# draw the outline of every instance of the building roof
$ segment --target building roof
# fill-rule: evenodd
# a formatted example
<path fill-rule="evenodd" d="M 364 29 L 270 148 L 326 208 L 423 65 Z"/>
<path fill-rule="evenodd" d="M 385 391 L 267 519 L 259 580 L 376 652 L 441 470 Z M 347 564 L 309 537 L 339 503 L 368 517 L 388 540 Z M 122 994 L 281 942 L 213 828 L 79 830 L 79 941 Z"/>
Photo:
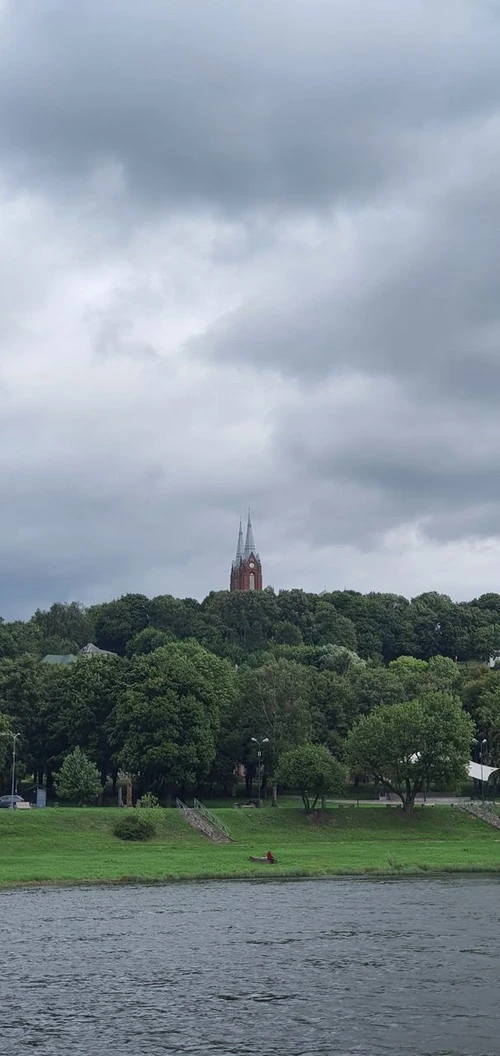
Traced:
<path fill-rule="evenodd" d="M 47 654 L 42 660 L 42 662 L 54 665 L 57 664 L 68 664 L 73 662 L 78 658 L 73 654 Z"/>
<path fill-rule="evenodd" d="M 89 656 L 92 655 L 97 655 L 116 656 L 117 654 L 110 651 L 101 649 L 92 643 L 89 643 L 80 650 L 78 656 L 83 655 Z"/>
<path fill-rule="evenodd" d="M 42 660 L 42 662 L 54 665 L 69 664 L 74 662 L 81 656 L 116 656 L 119 655 L 107 650 L 100 649 L 92 643 L 89 643 L 81 649 L 77 655 L 71 654 L 47 654 Z"/>

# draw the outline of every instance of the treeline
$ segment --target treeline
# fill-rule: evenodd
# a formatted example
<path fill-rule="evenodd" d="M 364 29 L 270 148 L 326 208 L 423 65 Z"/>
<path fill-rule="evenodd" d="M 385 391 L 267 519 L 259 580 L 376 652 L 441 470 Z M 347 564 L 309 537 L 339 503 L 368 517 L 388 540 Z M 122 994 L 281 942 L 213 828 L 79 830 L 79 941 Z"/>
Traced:
<path fill-rule="evenodd" d="M 29 621 L 0 622 L 0 658 L 75 653 L 88 642 L 127 658 L 148 653 L 171 642 L 193 639 L 213 654 L 237 664 L 260 664 L 270 657 L 282 655 L 303 662 L 305 650 L 330 645 L 344 646 L 366 660 L 387 664 L 405 654 L 425 661 L 438 654 L 462 662 L 485 661 L 500 648 L 500 595 L 491 593 L 465 603 L 455 603 L 447 596 L 429 592 L 410 600 L 399 595 L 374 593 L 365 595 L 352 591 L 336 591 L 317 595 L 298 590 L 274 592 L 271 587 L 261 592 L 213 592 L 201 602 L 164 595 L 152 599 L 134 594 L 86 609 L 76 603 L 54 605 L 47 611 L 37 611 Z"/>
<path fill-rule="evenodd" d="M 256 775 L 258 745 L 253 738 L 262 741 L 263 783 L 276 795 L 276 776 L 286 752 L 301 745 L 322 745 L 340 762 L 345 761 L 348 736 L 359 720 L 380 708 L 417 700 L 454 700 L 487 740 L 486 761 L 500 761 L 500 672 L 482 664 L 459 665 L 449 657 L 436 656 L 427 661 L 403 656 L 384 665 L 338 645 L 278 647 L 294 652 L 294 659 L 268 653 L 264 663 L 235 664 L 192 641 L 172 641 L 149 652 L 125 657 L 84 656 L 69 665 L 49 665 L 30 655 L 0 659 L 0 734 L 0 782 L 8 791 L 11 744 L 8 733 L 18 733 L 19 778 L 46 784 L 51 795 L 54 777 L 73 748 L 80 747 L 99 770 L 102 787 L 122 771 L 133 775 L 136 797 L 151 791 L 168 804 L 174 796 L 232 794 L 240 767 L 246 776 L 248 796 Z M 361 781 L 368 773 L 363 770 L 350 776 Z M 298 649 L 302 649 L 302 662 L 297 660 Z"/>

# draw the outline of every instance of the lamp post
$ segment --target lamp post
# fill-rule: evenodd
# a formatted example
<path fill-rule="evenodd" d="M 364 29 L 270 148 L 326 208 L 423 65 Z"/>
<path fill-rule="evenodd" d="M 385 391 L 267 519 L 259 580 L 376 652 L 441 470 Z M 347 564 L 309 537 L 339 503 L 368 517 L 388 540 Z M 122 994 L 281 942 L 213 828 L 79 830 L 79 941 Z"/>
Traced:
<path fill-rule="evenodd" d="M 484 754 L 484 749 L 487 744 L 486 738 L 483 738 L 480 743 L 480 749 L 481 771 L 481 786 L 482 804 L 484 808 L 485 797 L 484 794 L 483 768 Z"/>
<path fill-rule="evenodd" d="M 261 767 L 262 745 L 269 743 L 269 738 L 266 737 L 262 739 L 254 737 L 252 737 L 252 742 L 256 743 L 258 747 L 257 751 L 258 763 L 258 807 L 261 808 L 261 780 L 262 776 Z"/>
<path fill-rule="evenodd" d="M 15 781 L 16 753 L 16 749 L 17 741 L 21 735 L 18 733 L 14 734 L 2 733 L 0 736 L 5 736 L 7 737 L 12 736 L 13 743 L 12 754 L 12 766 L 11 789 L 11 801 L 8 808 L 14 810 Z"/>

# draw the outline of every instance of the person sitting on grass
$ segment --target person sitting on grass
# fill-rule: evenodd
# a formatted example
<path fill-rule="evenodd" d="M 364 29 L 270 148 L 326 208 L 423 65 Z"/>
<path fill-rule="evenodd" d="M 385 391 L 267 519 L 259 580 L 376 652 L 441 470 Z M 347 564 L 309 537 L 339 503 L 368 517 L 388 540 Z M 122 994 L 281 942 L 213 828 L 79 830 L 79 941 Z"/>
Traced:
<path fill-rule="evenodd" d="M 271 851 L 268 851 L 266 855 L 266 858 L 269 863 L 274 863 L 276 859 L 275 858 Z"/>

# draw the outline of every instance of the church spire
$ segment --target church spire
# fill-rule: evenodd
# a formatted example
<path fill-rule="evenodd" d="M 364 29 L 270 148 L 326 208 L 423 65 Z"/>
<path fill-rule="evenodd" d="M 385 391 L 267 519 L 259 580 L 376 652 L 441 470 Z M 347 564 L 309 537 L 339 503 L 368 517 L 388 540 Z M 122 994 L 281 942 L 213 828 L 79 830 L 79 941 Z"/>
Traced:
<path fill-rule="evenodd" d="M 250 508 L 248 511 L 248 517 L 246 537 L 244 553 L 245 560 L 253 553 L 256 557 L 256 550 L 251 519 Z"/>
<path fill-rule="evenodd" d="M 262 591 L 263 587 L 262 566 L 260 558 L 256 550 L 250 511 L 249 509 L 246 531 L 245 545 L 243 545 L 243 535 L 242 522 L 240 518 L 236 555 L 231 564 L 230 585 L 230 591 Z"/>
<path fill-rule="evenodd" d="M 233 565 L 235 567 L 239 565 L 243 557 L 243 538 L 242 521 L 240 517 L 238 540 L 237 545 L 236 556 Z"/>

